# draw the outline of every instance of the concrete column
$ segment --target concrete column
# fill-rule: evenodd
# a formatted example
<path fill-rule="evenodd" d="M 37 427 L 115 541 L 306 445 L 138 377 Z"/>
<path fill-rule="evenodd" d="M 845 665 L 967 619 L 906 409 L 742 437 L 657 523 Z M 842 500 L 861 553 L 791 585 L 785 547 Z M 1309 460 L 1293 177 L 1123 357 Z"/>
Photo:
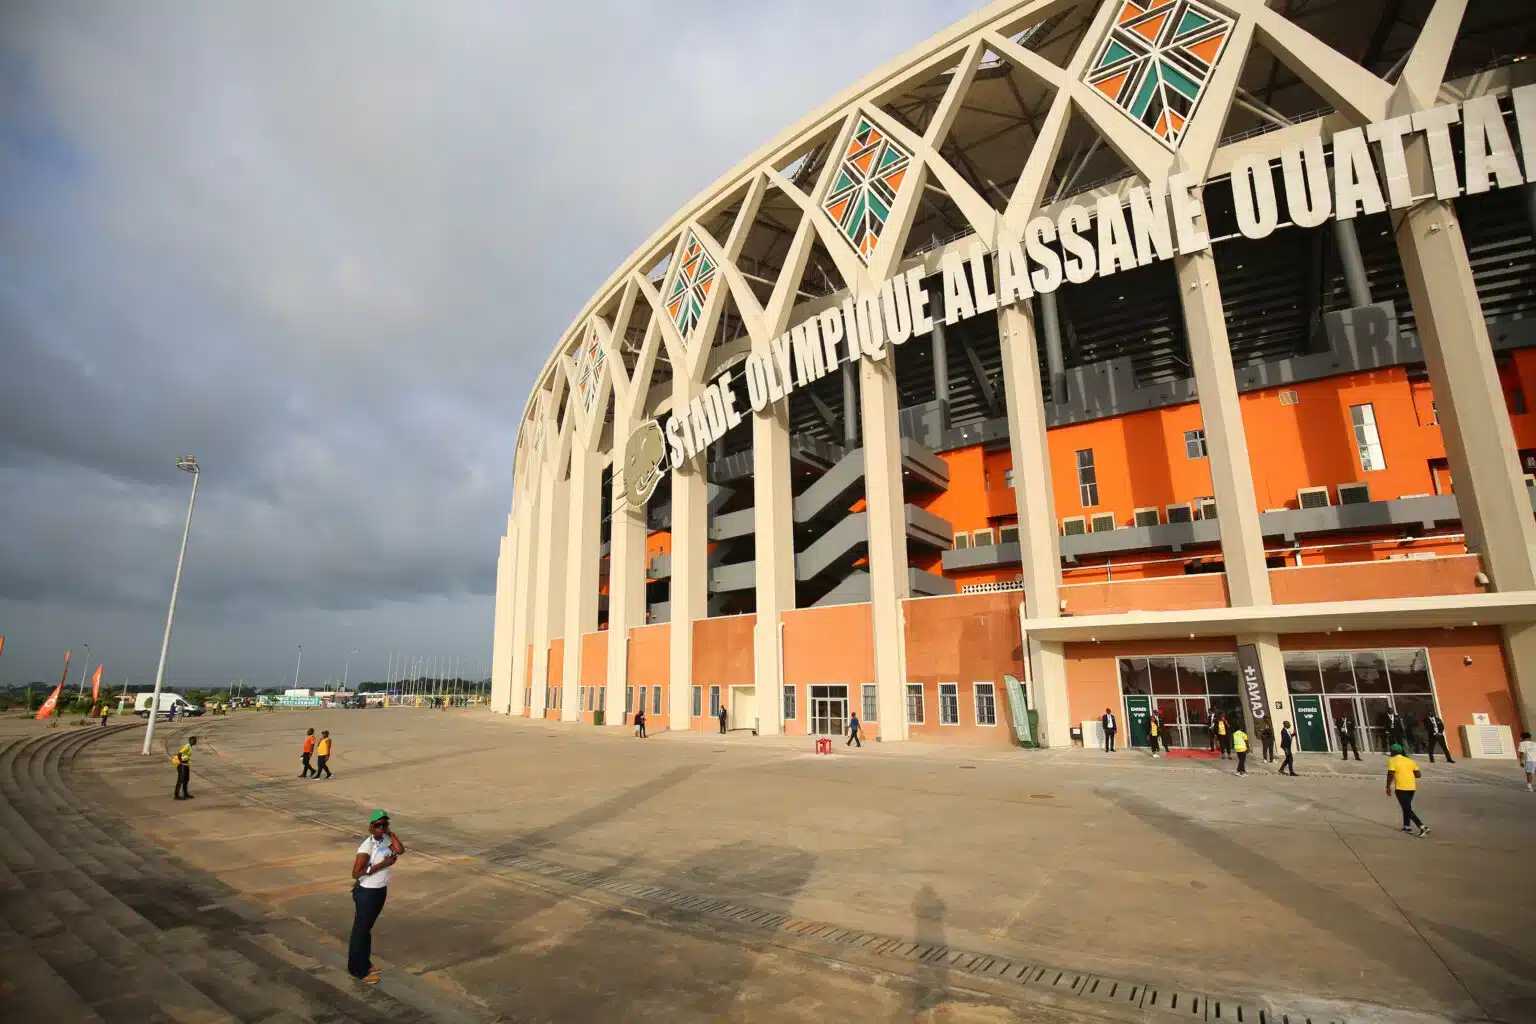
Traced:
<path fill-rule="evenodd" d="M 998 310 L 998 326 L 1002 360 L 1025 593 L 1020 615 L 1024 618 L 1054 618 L 1060 614 L 1060 552 L 1054 505 L 1036 337 L 1032 311 L 1027 303 Z M 1039 717 L 1040 742 L 1044 746 L 1070 746 L 1068 703 L 1062 644 L 1045 645 L 1025 639 L 1030 700 Z"/>
<path fill-rule="evenodd" d="M 1064 372 L 1064 358 L 1057 296 L 1055 292 L 1039 294 L 1041 319 L 1046 350 L 1048 377 L 1054 389 L 1057 378 Z M 1053 401 L 1061 401 L 1061 396 L 1053 395 Z"/>
<path fill-rule="evenodd" d="M 567 550 L 568 497 L 569 485 L 560 466 L 545 466 L 538 505 L 539 521 L 536 562 L 537 566 L 534 591 L 531 597 L 534 610 L 532 684 L 532 717 L 542 718 L 549 677 L 550 642 L 564 630 L 561 615 L 564 608 L 566 569 L 564 562 Z"/>
<path fill-rule="evenodd" d="M 511 678 L 511 658 L 513 639 L 514 608 L 512 599 L 516 569 L 516 541 L 517 525 L 513 517 L 508 516 L 508 533 L 500 539 L 497 567 L 496 595 L 493 622 L 493 653 L 491 671 L 490 707 L 499 711 L 508 707 Z"/>
<path fill-rule="evenodd" d="M 1269 606 L 1271 597 L 1248 450 L 1214 258 L 1210 250 L 1176 258 L 1177 278 L 1201 411 L 1220 532 L 1230 604 L 1234 606 Z"/>
<path fill-rule="evenodd" d="M 879 725 L 878 736 L 883 741 L 905 740 L 907 734 L 904 701 L 906 678 L 904 600 L 910 596 L 898 416 L 898 397 L 893 350 L 883 361 L 860 360 L 859 366 L 866 481 L 868 548 Z"/>
<path fill-rule="evenodd" d="M 1280 732 L 1284 721 L 1290 721 L 1294 728 L 1296 721 L 1292 708 L 1284 668 L 1283 655 L 1278 636 L 1270 634 L 1236 636 L 1238 646 L 1253 644 L 1259 655 L 1260 668 L 1268 698 L 1266 710 L 1275 733 L 1277 747 Z M 1254 752 L 1262 750 L 1258 737 L 1258 724 L 1254 719 L 1246 700 L 1242 704 L 1246 730 L 1250 735 Z"/>
<path fill-rule="evenodd" d="M 794 533 L 787 403 L 772 403 L 752 417 L 754 462 L 755 595 L 756 621 L 754 636 L 755 687 L 759 732 L 765 736 L 780 733 L 783 709 L 781 667 L 779 653 L 779 626 L 782 612 L 795 608 Z"/>
<path fill-rule="evenodd" d="M 1536 590 L 1536 528 L 1501 387 L 1486 324 L 1476 292 L 1463 236 L 1453 207 L 1448 202 L 1427 199 L 1403 214 L 1395 233 L 1436 404 L 1467 546 L 1480 554 L 1494 591 Z M 1514 694 L 1528 728 L 1536 705 L 1536 639 L 1529 627 L 1506 627 L 1504 635 Z"/>
<path fill-rule="evenodd" d="M 859 443 L 859 422 L 856 372 L 852 363 L 844 362 L 842 366 L 844 433 L 846 447 L 850 449 L 857 447 Z"/>
<path fill-rule="evenodd" d="M 645 625 L 646 586 L 645 571 L 646 529 L 645 510 L 624 504 L 620 495 L 621 488 L 616 476 L 610 527 L 609 626 L 607 660 L 605 725 L 621 725 L 628 668 L 628 640 L 631 628 Z"/>
<path fill-rule="evenodd" d="M 1371 305 L 1371 294 L 1354 221 L 1334 219 L 1333 229 L 1352 308 Z"/>
<path fill-rule="evenodd" d="M 533 542 L 538 530 L 537 504 L 534 500 L 540 473 L 529 473 L 524 485 L 527 492 L 515 506 L 514 515 L 519 524 L 517 566 L 513 587 L 512 691 L 510 703 L 507 708 L 508 714 L 521 715 L 524 705 L 524 692 L 529 676 L 530 646 L 534 623 L 533 596 L 536 592 L 537 558 Z"/>
<path fill-rule="evenodd" d="M 562 567 L 567 575 L 563 633 L 565 637 L 561 718 L 565 721 L 577 721 L 582 708 L 578 706 L 582 666 L 582 634 L 598 630 L 601 545 L 601 520 L 602 466 L 597 454 L 578 442 L 572 451 L 569 489 L 568 544 Z"/>
<path fill-rule="evenodd" d="M 933 370 L 936 392 L 936 399 L 947 403 L 950 398 L 950 385 L 948 369 L 947 342 L 944 324 L 940 321 L 935 321 L 932 332 L 932 352 Z"/>
<path fill-rule="evenodd" d="M 691 728 L 691 699 L 694 620 L 707 618 L 708 530 L 707 480 L 702 456 L 671 472 L 672 510 L 669 653 L 669 704 L 670 728 L 682 730 Z M 683 409 L 702 388 L 679 377 L 674 380 L 673 409 Z"/>

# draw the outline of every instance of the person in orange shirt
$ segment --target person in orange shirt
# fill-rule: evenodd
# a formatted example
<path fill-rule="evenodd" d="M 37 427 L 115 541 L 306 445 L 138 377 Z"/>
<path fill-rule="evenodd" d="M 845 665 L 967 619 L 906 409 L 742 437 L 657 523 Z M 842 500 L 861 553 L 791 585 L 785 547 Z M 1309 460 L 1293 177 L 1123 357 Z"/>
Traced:
<path fill-rule="evenodd" d="M 316 745 L 316 739 L 313 728 L 309 728 L 303 743 L 301 758 L 303 763 L 300 778 L 307 778 L 316 773 L 310 762 Z"/>

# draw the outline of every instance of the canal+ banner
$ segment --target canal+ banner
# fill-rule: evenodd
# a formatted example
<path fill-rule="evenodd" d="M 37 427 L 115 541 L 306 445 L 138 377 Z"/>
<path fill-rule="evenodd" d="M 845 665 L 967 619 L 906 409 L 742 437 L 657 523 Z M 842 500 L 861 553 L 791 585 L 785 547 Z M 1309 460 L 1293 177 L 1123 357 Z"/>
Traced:
<path fill-rule="evenodd" d="M 630 437 L 625 454 L 626 497 L 635 505 L 648 499 L 666 468 L 679 469 L 746 418 L 732 387 L 736 374 L 744 375 L 749 407 L 756 413 L 849 362 L 884 360 L 890 347 L 930 333 L 938 319 L 948 326 L 1057 290 L 1064 282 L 1079 283 L 1211 248 L 1198 181 L 1183 173 L 1127 189 L 1124 198 L 1102 195 L 1092 207 L 1070 203 L 1053 215 L 1033 217 L 1016 237 L 1003 233 L 992 250 L 977 236 L 965 256 L 951 249 L 941 257 L 942 288 L 936 297 L 922 285 L 928 272 L 922 265 L 884 281 L 872 295 L 855 296 L 810 317 L 771 341 L 768 352 L 749 355 L 741 365 L 722 372 L 682 409 L 674 409 L 663 425 L 649 420 Z M 1258 241 L 1285 224 L 1311 229 L 1332 218 L 1345 219 L 1403 209 L 1426 199 L 1446 200 L 1524 184 L 1536 171 L 1536 84 L 1511 90 L 1521 153 L 1517 153 L 1496 96 L 1486 95 L 1340 131 L 1332 135 L 1332 163 L 1319 136 L 1282 150 L 1277 169 L 1265 154 L 1241 154 L 1229 173 L 1237 232 Z M 1415 195 L 1409 181 L 1407 144 L 1422 140 L 1427 151 L 1432 193 Z M 1450 127 L 1461 124 L 1464 153 L 1458 162 Z M 990 282 L 985 265 L 990 256 L 994 272 Z"/>

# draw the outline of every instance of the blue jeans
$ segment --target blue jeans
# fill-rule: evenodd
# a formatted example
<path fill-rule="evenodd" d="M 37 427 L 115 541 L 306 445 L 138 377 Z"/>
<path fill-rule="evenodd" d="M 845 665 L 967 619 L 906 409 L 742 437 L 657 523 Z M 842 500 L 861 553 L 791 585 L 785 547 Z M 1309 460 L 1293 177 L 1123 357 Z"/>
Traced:
<path fill-rule="evenodd" d="M 355 885 L 352 891 L 355 908 L 355 917 L 349 941 L 348 971 L 353 977 L 364 978 L 371 968 L 371 931 L 383 908 L 387 897 L 387 887 L 371 888 Z"/>

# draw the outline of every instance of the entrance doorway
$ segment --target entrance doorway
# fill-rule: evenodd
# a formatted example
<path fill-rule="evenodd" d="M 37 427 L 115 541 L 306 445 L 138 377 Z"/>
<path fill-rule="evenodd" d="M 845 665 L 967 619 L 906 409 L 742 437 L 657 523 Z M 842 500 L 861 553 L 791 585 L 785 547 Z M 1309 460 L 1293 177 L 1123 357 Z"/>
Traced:
<path fill-rule="evenodd" d="M 810 734 L 818 736 L 840 736 L 848 717 L 849 702 L 847 685 L 843 684 L 810 685 Z"/>
<path fill-rule="evenodd" d="M 1122 692 L 1130 725 L 1129 746 L 1147 746 L 1148 742 L 1145 720 L 1137 722 L 1137 709 L 1149 702 L 1160 713 L 1163 723 L 1162 742 L 1171 748 L 1207 749 L 1210 745 L 1211 713 L 1227 715 L 1233 726 L 1243 721 L 1239 691 L 1237 658 L 1231 654 L 1210 654 L 1119 658 L 1118 667 Z"/>
<path fill-rule="evenodd" d="M 1288 688 L 1298 715 L 1298 725 L 1304 725 L 1303 706 L 1320 708 L 1327 746 L 1317 748 L 1338 751 L 1338 722 L 1346 718 L 1355 726 L 1356 742 L 1361 752 L 1385 753 L 1392 742 L 1402 741 L 1410 752 L 1425 753 L 1428 748 L 1423 722 L 1436 706 L 1427 650 L 1420 648 L 1304 652 L 1287 652 L 1284 657 Z M 1399 736 L 1389 734 L 1389 713 L 1395 712 L 1401 719 Z M 1304 743 L 1302 750 L 1314 749 Z"/>
<path fill-rule="evenodd" d="M 755 686 L 731 686 L 729 690 L 730 694 L 730 714 L 729 721 L 734 729 L 751 729 L 755 734 L 758 729 L 758 717 L 755 692 Z"/>

